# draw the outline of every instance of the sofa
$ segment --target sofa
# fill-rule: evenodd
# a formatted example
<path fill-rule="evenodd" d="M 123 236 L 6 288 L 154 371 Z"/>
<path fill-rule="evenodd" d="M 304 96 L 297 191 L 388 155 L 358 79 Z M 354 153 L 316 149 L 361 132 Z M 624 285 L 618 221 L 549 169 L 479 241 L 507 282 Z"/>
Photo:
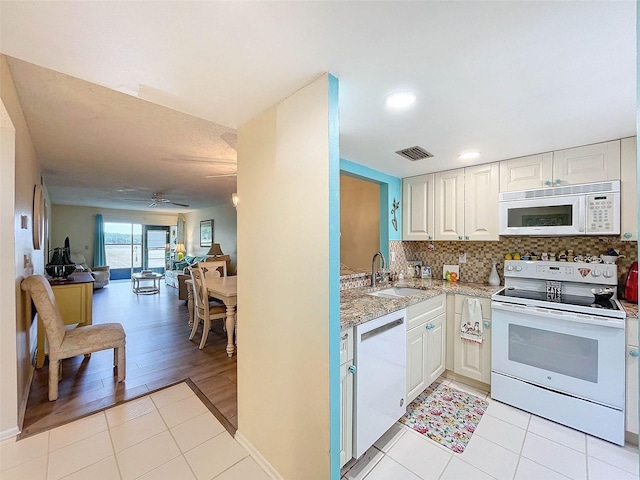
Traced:
<path fill-rule="evenodd" d="M 70 258 L 72 262 L 76 264 L 76 269 L 90 273 L 94 279 L 93 289 L 99 289 L 109 284 L 110 278 L 110 266 L 105 266 L 89 267 L 83 254 L 79 253 L 71 253 Z"/>
<path fill-rule="evenodd" d="M 226 255 L 216 257 L 198 256 L 186 256 L 180 261 L 172 263 L 172 269 L 165 271 L 165 282 L 167 286 L 170 286 L 178 289 L 178 296 L 179 300 L 188 300 L 186 285 L 186 280 L 190 278 L 188 267 L 197 265 L 199 262 L 203 262 L 217 260 L 223 260 L 227 261 L 227 269 L 229 269 L 230 260 L 230 256 Z"/>

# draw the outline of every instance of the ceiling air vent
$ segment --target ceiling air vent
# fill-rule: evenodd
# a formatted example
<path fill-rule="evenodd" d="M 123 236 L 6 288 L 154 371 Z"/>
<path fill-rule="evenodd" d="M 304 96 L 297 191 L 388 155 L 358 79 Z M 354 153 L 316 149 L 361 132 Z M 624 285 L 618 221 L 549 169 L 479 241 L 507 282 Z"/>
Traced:
<path fill-rule="evenodd" d="M 401 150 L 394 152 L 412 161 L 415 161 L 427 158 L 433 157 L 434 155 L 430 153 L 421 147 L 417 146 L 412 147 Z"/>

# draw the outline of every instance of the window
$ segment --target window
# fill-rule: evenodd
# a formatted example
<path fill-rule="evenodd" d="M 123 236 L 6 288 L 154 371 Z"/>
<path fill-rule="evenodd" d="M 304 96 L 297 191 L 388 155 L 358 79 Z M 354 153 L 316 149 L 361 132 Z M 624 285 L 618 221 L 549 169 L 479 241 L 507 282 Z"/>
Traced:
<path fill-rule="evenodd" d="M 107 264 L 110 266 L 112 279 L 119 279 L 130 278 L 132 271 L 140 271 L 142 268 L 143 252 L 142 247 L 142 224 L 104 222 L 105 242 L 105 247 Z"/>

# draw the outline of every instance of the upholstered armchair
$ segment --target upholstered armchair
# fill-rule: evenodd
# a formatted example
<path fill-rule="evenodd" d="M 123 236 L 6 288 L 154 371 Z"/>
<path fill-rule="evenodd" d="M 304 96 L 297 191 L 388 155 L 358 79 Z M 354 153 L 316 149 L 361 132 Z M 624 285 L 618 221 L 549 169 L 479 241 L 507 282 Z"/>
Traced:
<path fill-rule="evenodd" d="M 118 382 L 124 381 L 126 376 L 126 354 L 125 349 L 126 335 L 121 323 L 105 323 L 80 327 L 71 330 L 67 330 L 49 282 L 42 275 L 32 275 L 23 280 L 21 284 L 22 290 L 28 292 L 37 310 L 39 318 L 44 326 L 49 347 L 49 388 L 48 392 L 49 400 L 54 402 L 58 397 L 58 383 L 60 379 L 62 360 L 83 354 L 87 358 L 94 352 L 109 349 L 114 349 L 113 363 L 116 368 Z"/>
<path fill-rule="evenodd" d="M 79 253 L 72 253 L 70 257 L 72 262 L 74 262 L 77 266 L 81 266 L 83 270 L 91 274 L 95 280 L 93 286 L 94 289 L 98 289 L 103 287 L 109 284 L 110 276 L 110 266 L 105 266 L 89 267 L 83 254 Z"/>

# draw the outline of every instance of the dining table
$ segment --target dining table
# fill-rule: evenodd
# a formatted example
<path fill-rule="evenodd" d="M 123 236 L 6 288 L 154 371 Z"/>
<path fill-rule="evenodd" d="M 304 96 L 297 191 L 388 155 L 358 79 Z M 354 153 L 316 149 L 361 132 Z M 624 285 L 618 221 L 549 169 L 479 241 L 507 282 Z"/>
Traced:
<path fill-rule="evenodd" d="M 235 350 L 234 336 L 236 323 L 237 299 L 237 276 L 222 276 L 218 277 L 212 276 L 208 276 L 204 278 L 204 284 L 207 290 L 209 297 L 222 301 L 226 308 L 226 317 L 225 321 L 227 336 L 227 342 L 226 351 L 229 357 L 232 357 Z M 189 321 L 191 326 L 195 320 L 194 297 L 193 279 L 186 280 L 188 297 Z"/>

